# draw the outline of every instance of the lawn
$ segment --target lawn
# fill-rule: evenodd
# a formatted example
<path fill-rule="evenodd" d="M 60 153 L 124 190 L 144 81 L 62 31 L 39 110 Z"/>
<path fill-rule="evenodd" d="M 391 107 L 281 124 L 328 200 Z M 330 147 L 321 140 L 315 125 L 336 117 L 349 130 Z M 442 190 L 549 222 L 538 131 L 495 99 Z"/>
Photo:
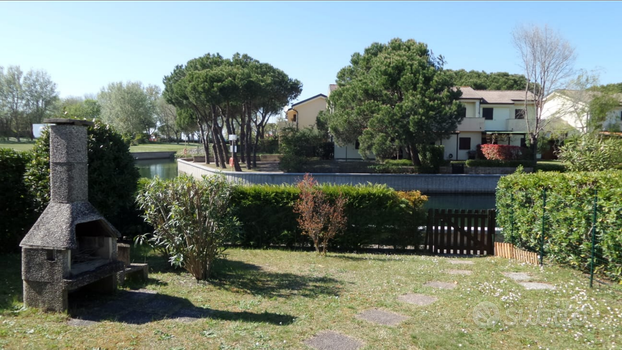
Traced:
<path fill-rule="evenodd" d="M 214 281 L 197 283 L 187 272 L 171 269 L 161 257 L 149 255 L 150 277 L 147 283 L 130 285 L 134 289 L 156 291 L 161 298 L 159 303 L 143 308 L 142 313 L 156 311 L 168 301 L 177 301 L 204 315 L 190 323 L 162 315 L 144 322 L 120 323 L 113 316 L 87 326 L 69 325 L 67 314 L 47 314 L 31 309 L 23 310 L 21 301 L 20 259 L 18 255 L 4 256 L 0 263 L 0 348 L 47 348 L 190 349 L 311 349 L 303 343 L 323 331 L 330 330 L 360 340 L 366 349 L 509 349 L 528 348 L 575 349 L 588 347 L 615 348 L 621 342 L 622 326 L 621 290 L 619 286 L 598 284 L 590 290 L 586 276 L 570 269 L 548 266 L 542 269 L 500 258 L 466 258 L 458 261 L 472 261 L 472 265 L 454 265 L 454 258 L 418 255 L 355 254 L 330 253 L 325 259 L 310 252 L 292 252 L 280 250 L 228 249 L 226 259 L 218 262 Z M 399 314 L 408 318 L 396 326 L 380 325 L 355 317 L 360 313 L 373 308 Z M 551 283 L 555 290 L 528 290 L 502 273 L 523 272 L 530 274 L 533 281 Z M 408 293 L 416 293 L 439 298 L 427 307 L 401 302 L 397 297 Z M 456 285 L 455 289 L 438 289 L 424 285 L 432 280 Z M 116 293 L 116 298 L 131 294 L 127 285 Z M 471 270 L 471 275 L 450 274 L 450 270 Z M 133 260 L 145 260 L 134 252 Z"/>
<path fill-rule="evenodd" d="M 34 146 L 34 142 L 23 140 L 20 142 L 14 141 L 14 139 L 7 141 L 0 141 L 0 148 L 10 148 L 15 150 L 19 152 L 31 150 Z"/>

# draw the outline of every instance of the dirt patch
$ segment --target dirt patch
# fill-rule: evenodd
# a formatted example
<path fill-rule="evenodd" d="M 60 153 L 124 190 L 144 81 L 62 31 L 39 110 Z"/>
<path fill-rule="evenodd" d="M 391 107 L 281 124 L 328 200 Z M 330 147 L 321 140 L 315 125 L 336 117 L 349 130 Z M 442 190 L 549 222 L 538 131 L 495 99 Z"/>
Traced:
<path fill-rule="evenodd" d="M 554 286 L 550 284 L 546 283 L 536 282 L 522 282 L 518 283 L 520 284 L 528 290 L 553 290 Z"/>
<path fill-rule="evenodd" d="M 466 260 L 462 260 L 452 259 L 454 260 L 449 260 L 450 265 L 451 264 L 458 265 L 474 265 L 474 262 L 472 261 Z"/>
<path fill-rule="evenodd" d="M 531 275 L 527 273 L 521 272 L 506 272 L 508 273 L 503 273 L 503 275 L 516 281 L 528 281 L 531 279 Z"/>

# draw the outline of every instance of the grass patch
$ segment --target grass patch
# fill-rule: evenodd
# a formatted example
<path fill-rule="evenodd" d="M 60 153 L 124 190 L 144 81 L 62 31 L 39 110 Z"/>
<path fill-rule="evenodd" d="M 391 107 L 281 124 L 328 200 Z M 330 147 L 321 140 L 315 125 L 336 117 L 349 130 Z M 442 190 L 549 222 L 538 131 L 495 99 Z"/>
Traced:
<path fill-rule="evenodd" d="M 11 139 L 7 141 L 0 141 L 0 148 L 9 148 L 14 150 L 20 152 L 31 150 L 34 146 L 35 143 L 28 140 L 23 140 L 20 142 L 14 141 L 14 139 Z"/>
<path fill-rule="evenodd" d="M 355 254 L 330 254 L 324 259 L 314 253 L 274 250 L 229 249 L 225 259 L 218 262 L 214 281 L 197 283 L 188 273 L 168 267 L 164 258 L 148 251 L 136 251 L 136 259 L 150 262 L 150 279 L 147 284 L 124 287 L 153 289 L 164 297 L 183 301 L 197 309 L 211 310 L 208 315 L 194 322 L 184 323 L 165 317 L 138 324 L 130 324 L 109 320 L 85 327 L 67 326 L 68 316 L 21 309 L 21 288 L 19 255 L 3 256 L 0 263 L 0 279 L 3 284 L 0 305 L 0 348 L 143 348 L 166 349 L 174 348 L 239 349 L 307 349 L 303 342 L 321 331 L 332 330 L 364 341 L 366 349 L 392 348 L 397 349 L 462 349 L 539 347 L 546 348 L 615 348 L 622 333 L 622 308 L 619 303 L 622 292 L 620 286 L 596 285 L 594 289 L 588 288 L 588 278 L 573 270 L 552 266 L 542 269 L 499 258 L 469 258 L 475 265 L 451 265 L 451 258 L 411 255 Z M 407 320 L 396 326 L 381 326 L 354 317 L 369 308 L 377 308 L 407 316 Z M 527 272 L 533 281 L 546 282 L 555 286 L 556 290 L 526 290 L 515 281 L 504 276 L 503 272 Z M 398 301 L 397 296 L 407 293 L 418 293 L 438 297 L 438 302 L 427 306 L 416 306 Z M 429 281 L 457 282 L 457 287 L 451 290 L 435 289 L 423 285 Z M 473 270 L 473 275 L 454 275 L 444 272 L 456 268 Z"/>
<path fill-rule="evenodd" d="M 203 148 L 202 144 L 196 143 L 178 143 L 180 144 L 172 143 L 160 143 L 152 142 L 152 143 L 136 145 L 137 146 L 130 146 L 130 152 L 159 152 L 174 151 L 181 155 L 186 148 L 189 151 L 198 149 L 202 152 Z"/>

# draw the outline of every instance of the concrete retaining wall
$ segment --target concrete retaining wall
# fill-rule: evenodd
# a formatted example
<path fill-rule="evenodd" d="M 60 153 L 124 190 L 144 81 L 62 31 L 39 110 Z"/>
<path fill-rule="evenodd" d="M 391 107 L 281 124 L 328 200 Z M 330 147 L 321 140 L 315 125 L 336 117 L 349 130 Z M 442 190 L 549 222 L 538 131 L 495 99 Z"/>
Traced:
<path fill-rule="evenodd" d="M 397 190 L 419 190 L 426 194 L 494 194 L 499 178 L 503 175 L 481 174 L 392 174 L 314 173 L 312 177 L 321 183 L 348 184 L 352 185 L 369 183 L 376 184 L 384 184 Z M 178 172 L 189 174 L 197 178 L 206 175 L 223 174 L 230 182 L 240 184 L 295 184 L 303 178 L 304 173 L 256 172 L 241 172 L 221 171 L 178 159 Z"/>
<path fill-rule="evenodd" d="M 131 152 L 131 154 L 134 158 L 136 160 L 140 160 L 161 159 L 171 159 L 175 157 L 176 152 L 172 151 L 168 151 L 166 152 Z"/>

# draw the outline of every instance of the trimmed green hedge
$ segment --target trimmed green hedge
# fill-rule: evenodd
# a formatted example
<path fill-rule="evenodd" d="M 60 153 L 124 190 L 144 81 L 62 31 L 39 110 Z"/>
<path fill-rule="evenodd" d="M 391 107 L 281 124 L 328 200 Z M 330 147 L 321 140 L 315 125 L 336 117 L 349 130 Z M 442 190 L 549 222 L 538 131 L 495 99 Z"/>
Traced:
<path fill-rule="evenodd" d="M 476 159 L 466 160 L 466 166 L 469 167 L 516 167 L 520 165 L 524 167 L 533 167 L 533 161 L 525 160 L 490 160 Z"/>
<path fill-rule="evenodd" d="M 595 266 L 597 272 L 615 280 L 622 279 L 622 171 L 606 171 L 598 172 L 512 174 L 499 179 L 496 195 L 497 217 L 497 225 L 503 228 L 504 237 L 506 241 L 534 252 L 540 252 L 541 241 L 543 206 L 543 190 L 546 189 L 544 254 L 555 262 L 571 266 L 584 271 L 589 271 L 591 251 L 591 233 L 594 197 L 597 190 L 598 198 L 595 253 Z"/>
<path fill-rule="evenodd" d="M 19 243 L 34 222 L 36 218 L 33 211 L 33 203 L 27 188 L 24 184 L 23 177 L 26 170 L 26 165 L 32 158 L 30 152 L 17 152 L 11 149 L 5 148 L 0 148 L 0 252 L 5 253 L 19 251 Z"/>
<path fill-rule="evenodd" d="M 425 225 L 425 212 L 422 205 L 428 199 L 417 191 L 405 192 L 397 192 L 388 187 L 379 185 L 351 186 L 321 185 L 322 190 L 326 192 L 329 198 L 334 197 L 341 191 L 348 200 L 345 211 L 348 220 L 346 231 L 331 240 L 331 246 L 339 249 L 354 250 L 370 244 L 391 245 L 401 248 L 411 245 L 416 246 L 422 241 L 423 233 L 418 231 L 418 226 Z M 242 233 L 237 243 L 245 246 L 262 247 L 273 245 L 283 245 L 291 247 L 310 244 L 310 239 L 300 233 L 293 208 L 293 203 L 299 198 L 299 191 L 295 186 L 253 185 L 251 186 L 238 186 L 234 189 L 232 201 L 236 215 L 242 225 Z"/>

